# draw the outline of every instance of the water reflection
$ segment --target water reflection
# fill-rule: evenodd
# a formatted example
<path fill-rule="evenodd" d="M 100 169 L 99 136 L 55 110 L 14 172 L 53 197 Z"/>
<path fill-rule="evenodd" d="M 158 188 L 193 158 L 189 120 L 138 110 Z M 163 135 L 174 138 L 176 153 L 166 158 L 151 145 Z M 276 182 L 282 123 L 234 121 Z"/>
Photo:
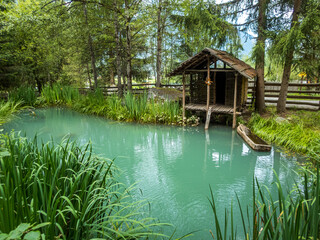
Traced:
<path fill-rule="evenodd" d="M 43 141 L 48 141 L 51 137 L 59 142 L 65 134 L 76 140 L 81 144 L 92 141 L 95 153 L 100 154 L 111 159 L 116 158 L 115 163 L 123 170 L 120 179 L 129 186 L 136 183 L 137 191 L 133 192 L 133 196 L 136 200 L 147 199 L 151 202 L 151 215 L 165 222 L 170 222 L 178 227 L 177 234 L 184 234 L 188 232 L 201 229 L 194 237 L 194 239 L 206 239 L 210 237 L 208 229 L 213 229 L 213 218 L 207 197 L 209 196 L 209 184 L 212 188 L 221 217 L 224 213 L 224 208 L 229 206 L 237 193 L 242 204 L 251 204 L 253 175 L 257 178 L 260 184 L 270 186 L 275 180 L 274 169 L 283 183 L 293 176 L 291 169 L 295 168 L 296 159 L 285 155 L 273 148 L 270 153 L 261 153 L 251 150 L 236 133 L 228 127 L 218 126 L 210 127 L 209 131 L 204 131 L 202 126 L 196 128 L 130 124 L 107 121 L 101 118 L 85 116 L 65 109 L 46 109 L 36 111 L 36 116 L 24 115 L 4 127 L 8 131 L 12 128 L 23 131 L 31 138 L 36 132 Z M 240 224 L 240 218 L 235 214 Z M 271 186 L 271 190 L 276 190 Z"/>

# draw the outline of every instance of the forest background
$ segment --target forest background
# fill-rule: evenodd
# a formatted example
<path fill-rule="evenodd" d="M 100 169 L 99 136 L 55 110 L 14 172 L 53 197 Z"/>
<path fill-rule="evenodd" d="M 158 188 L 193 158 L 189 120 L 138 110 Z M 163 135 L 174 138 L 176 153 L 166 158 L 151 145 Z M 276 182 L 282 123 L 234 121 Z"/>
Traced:
<path fill-rule="evenodd" d="M 87 86 L 94 88 L 101 86 L 126 84 L 129 91 L 133 82 L 155 82 L 157 86 L 167 83 L 177 83 L 182 81 L 178 78 L 169 78 L 165 76 L 181 62 L 207 47 L 224 50 L 246 61 L 256 68 L 258 73 L 257 94 L 257 109 L 261 112 L 265 110 L 264 97 L 264 80 L 284 82 L 279 96 L 284 102 L 286 97 L 286 83 L 291 79 L 307 80 L 311 82 L 319 82 L 320 70 L 320 13 L 319 0 L 238 0 L 230 1 L 198 0 L 65 0 L 58 1 L 51 0 L 1 0 L 0 9 L 0 89 L 12 88 L 25 84 L 35 86 L 40 92 L 45 84 L 59 82 L 64 85 Z M 243 55 L 242 44 L 246 42 L 253 42 L 253 48 L 249 54 Z M 282 106 L 278 104 L 278 111 L 284 110 Z"/>

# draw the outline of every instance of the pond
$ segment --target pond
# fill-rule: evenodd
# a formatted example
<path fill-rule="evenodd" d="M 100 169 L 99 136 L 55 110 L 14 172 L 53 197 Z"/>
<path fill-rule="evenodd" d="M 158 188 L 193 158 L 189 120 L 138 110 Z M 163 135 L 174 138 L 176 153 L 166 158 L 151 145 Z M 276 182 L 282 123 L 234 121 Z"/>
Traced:
<path fill-rule="evenodd" d="M 260 184 L 268 186 L 274 193 L 276 189 L 273 183 L 276 179 L 273 168 L 283 184 L 291 184 L 295 175 L 292 170 L 296 168 L 297 159 L 286 155 L 274 147 L 270 153 L 256 152 L 250 149 L 231 127 L 211 125 L 208 131 L 205 131 L 203 126 L 195 127 L 186 127 L 132 124 L 109 121 L 102 118 L 80 114 L 64 108 L 35 109 L 35 114 L 25 112 L 4 127 L 7 132 L 13 129 L 27 135 L 31 139 L 36 133 L 39 139 L 45 142 L 50 140 L 59 141 L 66 135 L 81 144 L 92 141 L 94 153 L 111 159 L 115 158 L 115 163 L 121 170 L 120 180 L 128 186 L 135 184 L 136 190 L 132 192 L 134 200 L 147 200 L 150 204 L 150 215 L 164 222 L 172 223 L 177 229 L 176 236 L 181 236 L 189 232 L 197 231 L 190 239 L 212 239 L 209 230 L 214 230 L 213 216 L 208 199 L 210 195 L 209 185 L 212 188 L 220 215 L 223 217 L 225 207 L 230 207 L 232 202 L 236 205 L 236 192 L 243 206 L 252 205 L 252 193 L 253 177 L 256 177 Z M 241 232 L 241 225 L 238 211 L 236 207 L 234 211 L 237 219 L 238 232 Z M 166 232 L 173 232 L 171 228 Z"/>

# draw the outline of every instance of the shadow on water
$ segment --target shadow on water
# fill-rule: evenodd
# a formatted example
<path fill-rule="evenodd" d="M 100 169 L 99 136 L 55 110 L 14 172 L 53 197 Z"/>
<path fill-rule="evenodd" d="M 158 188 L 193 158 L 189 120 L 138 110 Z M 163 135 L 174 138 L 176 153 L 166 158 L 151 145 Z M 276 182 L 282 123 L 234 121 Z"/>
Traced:
<path fill-rule="evenodd" d="M 102 118 L 83 115 L 66 109 L 56 108 L 35 110 L 37 117 L 25 115 L 4 126 L 6 131 L 15 130 L 26 132 L 27 136 L 31 138 L 37 133 L 41 141 L 48 141 L 52 138 L 56 141 L 69 134 L 70 138 L 77 140 L 80 145 L 92 141 L 94 152 L 112 159 L 116 158 L 115 164 L 122 170 L 119 179 L 127 185 L 136 184 L 136 190 L 131 192 L 134 200 L 140 200 L 147 199 L 150 203 L 150 215 L 159 219 L 163 222 L 169 222 L 177 227 L 177 236 L 200 229 L 191 239 L 210 239 L 209 229 L 213 229 L 213 216 L 208 199 L 210 193 L 209 184 L 212 188 L 221 217 L 226 207 L 230 207 L 232 201 L 235 202 L 235 193 L 237 193 L 243 206 L 252 204 L 252 181 L 254 175 L 262 186 L 266 184 L 275 195 L 276 186 L 271 185 L 276 179 L 273 169 L 277 172 L 280 181 L 285 184 L 292 184 L 294 176 L 292 169 L 296 168 L 296 158 L 288 156 L 274 148 L 268 153 L 252 151 L 230 127 L 218 126 L 213 126 L 207 131 L 203 131 L 203 126 L 195 127 L 180 127 L 119 123 L 106 120 Z M 240 225 L 240 214 L 235 210 L 235 217 Z M 239 232 L 242 230 L 239 224 Z"/>

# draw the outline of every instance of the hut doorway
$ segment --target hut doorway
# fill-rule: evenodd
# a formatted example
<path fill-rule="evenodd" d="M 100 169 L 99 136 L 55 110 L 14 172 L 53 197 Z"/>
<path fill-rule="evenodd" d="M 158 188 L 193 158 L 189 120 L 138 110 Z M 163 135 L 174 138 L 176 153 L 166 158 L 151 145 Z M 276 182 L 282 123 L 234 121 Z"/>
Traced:
<path fill-rule="evenodd" d="M 226 80 L 226 73 L 224 72 L 217 72 L 216 75 L 216 103 L 224 105 L 225 103 L 225 98 Z"/>

